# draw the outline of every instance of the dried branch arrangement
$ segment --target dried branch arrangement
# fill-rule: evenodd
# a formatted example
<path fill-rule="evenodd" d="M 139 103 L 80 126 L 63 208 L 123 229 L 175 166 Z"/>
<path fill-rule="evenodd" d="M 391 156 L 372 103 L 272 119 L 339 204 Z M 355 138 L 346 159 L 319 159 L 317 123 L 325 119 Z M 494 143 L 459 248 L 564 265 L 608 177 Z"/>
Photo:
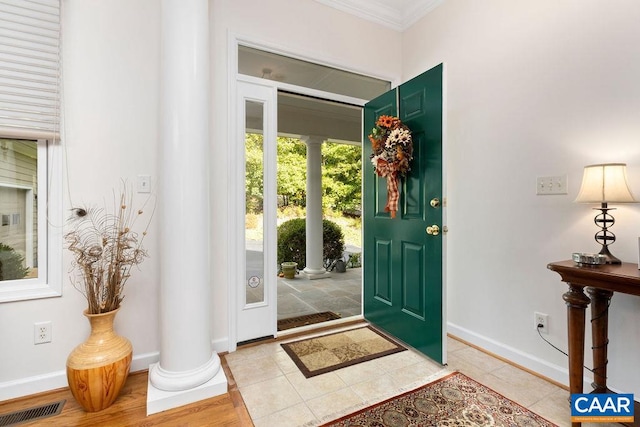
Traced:
<path fill-rule="evenodd" d="M 64 236 L 68 250 L 72 251 L 74 259 L 71 266 L 70 275 L 73 285 L 86 297 L 88 304 L 87 314 L 105 313 L 119 308 L 124 296 L 124 288 L 134 266 L 138 266 L 148 255 L 141 244 L 146 236 L 153 213 L 152 211 L 141 232 L 135 231 L 135 227 L 142 219 L 144 213 L 143 209 L 134 209 L 132 205 L 133 197 L 124 184 L 119 197 L 119 204 L 115 193 L 112 213 L 103 208 L 74 208 L 67 222 L 69 229 Z"/>

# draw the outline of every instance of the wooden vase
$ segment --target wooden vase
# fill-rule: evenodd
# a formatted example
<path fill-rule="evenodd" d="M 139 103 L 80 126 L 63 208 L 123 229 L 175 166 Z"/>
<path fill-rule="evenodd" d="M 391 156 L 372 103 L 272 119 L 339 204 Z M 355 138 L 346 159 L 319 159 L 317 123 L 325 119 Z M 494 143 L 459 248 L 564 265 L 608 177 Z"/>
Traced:
<path fill-rule="evenodd" d="M 119 309 L 100 314 L 88 314 L 85 309 L 84 315 L 90 320 L 91 332 L 87 340 L 75 348 L 69 355 L 66 363 L 68 383 L 73 396 L 87 412 L 97 412 L 109 407 L 116 399 L 125 383 L 129 372 L 132 358 L 132 346 L 129 340 L 116 334 L 113 327 L 115 317 Z"/>

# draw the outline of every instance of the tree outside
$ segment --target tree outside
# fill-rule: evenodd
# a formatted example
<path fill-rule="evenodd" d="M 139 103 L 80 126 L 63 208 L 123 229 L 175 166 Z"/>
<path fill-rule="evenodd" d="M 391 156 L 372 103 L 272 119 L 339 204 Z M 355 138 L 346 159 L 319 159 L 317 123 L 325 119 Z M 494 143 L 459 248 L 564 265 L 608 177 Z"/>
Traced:
<path fill-rule="evenodd" d="M 324 217 L 338 224 L 343 231 L 346 245 L 361 247 L 361 222 L 359 217 L 361 206 L 361 187 L 362 173 L 361 150 L 359 146 L 334 143 L 324 143 L 322 147 L 323 201 L 322 201 Z M 306 187 L 306 145 L 299 139 L 284 137 L 278 137 L 277 153 L 278 157 L 277 182 L 278 204 L 278 224 L 290 219 L 305 217 Z M 262 135 L 254 134 L 246 134 L 246 157 L 247 239 L 262 240 L 262 221 L 263 185 L 262 181 L 263 165 Z"/>
<path fill-rule="evenodd" d="M 346 212 L 352 215 L 360 210 L 361 200 L 361 187 L 362 177 L 361 150 L 359 146 L 334 143 L 325 143 L 322 148 L 323 168 L 322 167 L 323 207 L 326 210 L 342 213 Z"/>

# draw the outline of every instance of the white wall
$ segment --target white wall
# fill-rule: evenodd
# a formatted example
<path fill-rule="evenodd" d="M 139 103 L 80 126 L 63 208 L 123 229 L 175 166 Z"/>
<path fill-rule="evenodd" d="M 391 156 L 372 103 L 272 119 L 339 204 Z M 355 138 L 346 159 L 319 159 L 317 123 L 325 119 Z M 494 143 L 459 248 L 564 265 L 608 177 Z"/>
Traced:
<path fill-rule="evenodd" d="M 228 163 L 220 160 L 220 153 L 224 153 L 229 142 L 228 122 L 229 98 L 228 48 L 230 38 L 237 37 L 284 51 L 291 55 L 392 80 L 398 80 L 401 72 L 401 34 L 357 18 L 310 0 L 271 0 L 267 2 L 251 0 L 214 0 L 210 4 L 213 58 L 212 71 L 213 75 L 212 162 L 212 177 L 215 187 L 212 199 L 219 201 L 214 208 L 212 257 L 215 263 L 212 272 L 214 291 L 213 335 L 222 345 L 228 334 L 228 315 L 227 302 L 229 287 L 227 272 L 225 268 L 230 258 L 227 248 L 228 219 L 225 207 L 227 199 L 226 188 L 234 189 L 234 183 L 228 183 Z M 387 60 L 380 61 L 380 52 L 386 52 Z"/>
<path fill-rule="evenodd" d="M 105 201 L 110 203 L 123 178 L 134 184 L 137 174 L 148 174 L 156 178 L 156 146 L 158 138 L 158 121 L 159 9 L 156 0 L 108 0 L 101 1 L 63 0 L 64 129 L 62 133 L 64 150 L 63 170 L 57 169 L 54 173 L 64 172 L 64 218 L 68 215 L 71 206 L 81 204 L 104 206 Z M 45 389 L 66 386 L 65 365 L 67 356 L 73 348 L 85 339 L 89 331 L 88 322 L 81 313 L 87 306 L 83 296 L 72 287 L 68 278 L 69 258 L 64 250 L 63 278 L 63 297 L 0 304 L 0 400 Z M 159 347 L 157 297 L 159 259 L 157 255 L 158 229 L 152 225 L 145 246 L 151 256 L 133 274 L 127 285 L 124 302 L 116 320 L 116 330 L 131 340 L 134 348 L 133 369 L 146 369 L 150 361 L 156 360 Z M 33 342 L 33 323 L 52 320 L 52 343 L 35 346 Z M 135 196 L 140 203 L 145 199 Z"/>
<path fill-rule="evenodd" d="M 228 41 L 231 33 L 310 58 L 392 79 L 408 79 L 443 61 L 446 65 L 448 100 L 449 271 L 448 310 L 450 324 L 470 339 L 555 376 L 566 364 L 565 358 L 540 341 L 533 328 L 533 310 L 550 314 L 550 339 L 562 346 L 566 340 L 565 307 L 561 297 L 566 288 L 545 266 L 550 261 L 569 258 L 572 251 L 595 251 L 593 216 L 590 206 L 573 204 L 584 165 L 604 161 L 627 161 L 632 189 L 640 196 L 640 122 L 636 117 L 640 107 L 640 54 L 634 45 L 640 36 L 636 23 L 640 17 L 640 4 L 627 0 L 609 11 L 596 1 L 518 2 L 495 0 L 476 2 L 449 0 L 402 35 L 308 0 L 211 0 L 212 43 L 212 201 L 212 335 L 218 349 L 225 347 L 228 332 L 227 225 L 228 162 L 221 161 L 228 139 Z M 64 0 L 64 101 L 67 186 L 74 203 L 102 203 L 122 177 L 133 181 L 138 174 L 157 176 L 159 65 L 159 2 L 155 0 Z M 63 297 L 0 305 L 0 399 L 65 385 L 64 368 L 67 355 L 88 334 L 88 324 L 81 314 L 85 305 L 82 296 L 70 286 L 65 274 Z M 159 263 L 157 247 L 159 229 L 152 227 L 147 245 L 150 255 L 129 283 L 125 301 L 115 328 L 133 342 L 135 369 L 144 369 L 159 351 L 157 296 Z M 640 371 L 634 368 L 640 348 L 640 298 L 615 295 L 611 308 L 610 386 L 640 394 Z M 636 261 L 640 207 L 622 205 L 616 213 L 618 242 L 612 247 L 612 252 L 627 261 Z M 535 196 L 535 176 L 569 174 L 569 196 Z M 53 321 L 53 343 L 33 346 L 33 322 Z"/>
<path fill-rule="evenodd" d="M 160 34 L 160 2 L 156 0 L 63 0 L 64 97 L 65 195 L 65 216 L 72 203 L 101 204 L 119 184 L 121 178 L 134 182 L 138 174 L 151 174 L 153 184 L 161 172 L 157 168 Z M 212 68 L 212 232 L 212 337 L 217 351 L 227 350 L 228 318 L 227 296 L 229 287 L 226 270 L 229 264 L 227 225 L 228 162 L 224 158 L 228 141 L 228 39 L 232 33 L 309 58 L 391 79 L 400 79 L 400 34 L 345 14 L 310 0 L 211 0 Z M 0 310 L 0 400 L 66 386 L 65 361 L 72 348 L 84 340 L 89 330 L 88 323 L 81 313 L 86 306 L 83 297 L 71 286 L 67 277 L 69 258 L 65 252 L 63 297 L 2 304 Z M 133 370 L 147 369 L 149 363 L 157 360 L 159 347 L 158 304 L 159 265 L 158 237 L 161 231 L 153 224 L 145 245 L 151 255 L 128 282 L 125 300 L 116 320 L 116 330 L 131 340 L 134 348 Z M 46 320 L 53 321 L 53 343 L 34 346 L 33 341 L 33 323 Z M 380 49 L 389 53 L 390 61 L 378 61 Z"/>
<path fill-rule="evenodd" d="M 631 189 L 640 198 L 640 50 L 636 47 L 640 36 L 640 3 L 630 0 L 616 2 L 615 7 L 596 0 L 529 1 L 491 0 L 479 2 L 448 0 L 403 34 L 403 75 L 404 81 L 439 63 L 446 63 L 447 98 L 449 243 L 448 262 L 448 318 L 452 332 L 565 382 L 567 358 L 549 347 L 538 336 L 533 327 L 533 311 L 549 313 L 549 339 L 566 350 L 566 310 L 562 295 L 567 288 L 556 273 L 546 270 L 547 263 L 570 258 L 573 251 L 598 252 L 591 205 L 574 204 L 585 165 L 606 162 L 627 162 Z M 640 352 L 640 297 L 615 294 L 610 309 L 609 386 L 615 389 L 640 394 L 640 370 L 636 369 Z M 614 231 L 619 239 L 610 250 L 624 261 L 637 263 L 640 216 L 639 205 L 616 206 Z M 536 176 L 569 174 L 569 196 L 535 196 Z"/>

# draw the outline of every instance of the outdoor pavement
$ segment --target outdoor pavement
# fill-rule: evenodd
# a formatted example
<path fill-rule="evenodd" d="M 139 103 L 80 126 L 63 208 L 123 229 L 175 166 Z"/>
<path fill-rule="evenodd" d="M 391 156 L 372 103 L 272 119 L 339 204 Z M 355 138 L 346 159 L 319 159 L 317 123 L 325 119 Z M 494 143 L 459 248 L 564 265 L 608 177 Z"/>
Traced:
<path fill-rule="evenodd" d="M 362 268 L 347 268 L 346 272 L 340 273 L 334 270 L 330 273 L 330 277 L 311 280 L 307 279 L 303 274 L 297 274 L 294 279 L 278 278 L 278 299 L 277 304 L 278 320 L 321 312 L 332 311 L 344 318 L 361 314 L 361 283 Z"/>
<path fill-rule="evenodd" d="M 362 267 L 347 268 L 345 273 L 341 273 L 334 269 L 327 278 L 308 280 L 304 274 L 296 274 L 294 279 L 278 278 L 277 293 L 277 304 L 278 320 L 327 311 L 331 311 L 339 315 L 343 318 L 362 314 L 361 294 L 362 288 Z M 254 276 L 258 279 L 264 270 L 263 263 L 262 242 L 256 241 L 247 241 L 246 246 L 247 278 Z M 248 279 L 245 286 L 247 303 L 255 303 L 264 300 L 264 289 L 262 280 L 252 281 L 253 287 Z M 349 254 L 362 253 L 359 247 L 346 245 L 343 259 L 347 260 Z"/>

